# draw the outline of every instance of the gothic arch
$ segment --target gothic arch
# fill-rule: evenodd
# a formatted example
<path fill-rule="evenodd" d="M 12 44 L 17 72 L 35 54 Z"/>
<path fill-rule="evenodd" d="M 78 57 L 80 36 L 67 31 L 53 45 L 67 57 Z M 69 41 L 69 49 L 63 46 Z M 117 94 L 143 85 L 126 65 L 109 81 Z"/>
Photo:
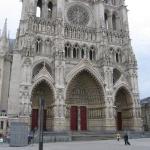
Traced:
<path fill-rule="evenodd" d="M 131 93 L 129 88 L 126 86 L 121 85 L 115 90 L 114 99 L 115 116 L 116 124 L 116 129 L 120 131 L 121 130 L 131 130 L 133 126 L 134 120 L 134 99 L 132 93 Z"/>
<path fill-rule="evenodd" d="M 101 124 L 99 123 L 103 120 L 100 120 L 104 117 L 105 111 L 105 91 L 103 82 L 99 76 L 100 76 L 93 68 L 87 65 L 83 65 L 83 67 L 81 63 L 81 68 L 74 69 L 66 78 L 67 84 L 65 91 L 65 96 L 66 112 L 66 116 L 67 126 L 72 130 L 93 130 L 94 126 L 98 129 L 97 130 L 101 128 Z M 77 120 L 79 119 L 78 117 L 75 119 L 74 117 L 79 115 L 80 114 L 81 114 L 80 119 L 80 124 Z"/>
<path fill-rule="evenodd" d="M 35 54 L 41 54 L 42 52 L 43 45 L 43 41 L 42 37 L 39 36 L 35 38 L 33 42 L 34 42 L 35 48 Z"/>
<path fill-rule="evenodd" d="M 84 44 L 82 45 L 80 51 L 81 49 L 81 58 L 86 58 L 88 53 L 89 53 L 89 48 L 87 44 Z"/>
<path fill-rule="evenodd" d="M 75 67 L 77 68 L 75 68 L 67 75 L 65 80 L 67 85 L 66 89 L 65 92 L 66 90 L 65 94 L 66 93 L 70 82 L 81 72 L 84 71 L 90 72 L 88 73 L 92 75 L 91 76 L 95 78 L 95 79 L 99 84 L 102 88 L 103 90 L 104 98 L 105 96 L 105 90 L 104 85 L 105 85 L 101 76 L 94 68 L 93 70 L 93 67 L 89 65 L 85 64 L 84 65 L 84 61 L 80 63 Z M 78 67 L 79 66 L 81 67 Z"/>
<path fill-rule="evenodd" d="M 77 43 L 75 43 L 72 48 L 73 52 L 73 58 L 79 58 L 80 48 L 79 44 Z"/>
<path fill-rule="evenodd" d="M 30 91 L 31 95 L 30 93 L 32 99 L 32 95 L 34 90 L 40 83 L 44 81 L 45 82 L 46 82 L 49 87 L 52 91 L 54 98 L 55 98 L 56 93 L 54 85 L 54 81 L 51 80 L 44 76 L 40 78 L 35 82 L 34 82 L 31 88 L 31 93 Z"/>
<path fill-rule="evenodd" d="M 120 83 L 122 84 L 117 85 L 117 87 L 115 87 L 114 94 L 113 98 L 114 96 L 114 104 L 115 102 L 115 98 L 117 93 L 120 89 L 124 89 L 130 96 L 132 101 L 132 104 L 134 104 L 134 100 L 133 95 L 130 88 L 129 89 L 129 85 L 125 83 Z"/>
<path fill-rule="evenodd" d="M 70 42 L 66 42 L 65 45 L 65 57 L 67 58 L 71 58 L 71 56 L 72 46 Z"/>
<path fill-rule="evenodd" d="M 50 65 L 44 61 L 41 62 L 34 66 L 34 68 L 32 70 L 32 78 L 34 78 L 45 66 L 46 71 L 47 70 L 50 75 L 52 74 L 52 70 Z"/>
<path fill-rule="evenodd" d="M 51 65 L 49 61 L 50 60 L 45 59 L 41 59 L 39 60 L 34 62 L 32 66 L 32 71 L 34 68 L 34 67 L 43 62 L 44 62 L 50 66 L 51 68 Z"/>
<path fill-rule="evenodd" d="M 89 55 L 89 59 L 92 60 L 96 60 L 96 51 L 97 51 L 95 46 L 93 44 L 91 47 L 90 45 Z"/>
<path fill-rule="evenodd" d="M 46 130 L 53 130 L 53 113 L 53 105 L 55 101 L 55 90 L 53 84 L 50 80 L 45 77 L 43 77 L 39 79 L 32 85 L 31 92 L 31 96 L 30 100 L 32 105 L 31 106 L 32 110 L 31 121 L 31 129 L 39 128 L 38 127 L 38 123 L 40 104 L 40 98 L 44 97 L 44 101 L 43 120 L 43 129 Z"/>

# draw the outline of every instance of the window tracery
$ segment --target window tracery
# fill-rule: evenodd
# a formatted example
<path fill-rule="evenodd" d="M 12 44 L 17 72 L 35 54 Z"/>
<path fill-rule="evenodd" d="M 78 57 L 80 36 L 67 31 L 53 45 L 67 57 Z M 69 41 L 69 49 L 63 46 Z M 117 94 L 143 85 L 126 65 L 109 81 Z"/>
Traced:
<path fill-rule="evenodd" d="M 66 58 L 70 58 L 71 56 L 71 51 L 72 47 L 70 43 L 69 42 L 65 44 L 65 56 Z"/>
<path fill-rule="evenodd" d="M 73 58 L 79 58 L 79 52 L 80 48 L 78 44 L 76 43 L 73 48 Z"/>
<path fill-rule="evenodd" d="M 94 45 L 93 45 L 90 47 L 89 47 L 85 44 L 81 46 L 77 43 L 72 46 L 68 41 L 67 44 L 66 42 L 64 49 L 65 47 L 65 58 L 81 59 L 82 59 L 86 58 L 92 60 L 90 61 L 96 60 L 96 49 Z"/>
<path fill-rule="evenodd" d="M 36 41 L 35 45 L 36 53 L 36 54 L 40 54 L 42 50 L 42 41 L 39 37 Z"/>
<path fill-rule="evenodd" d="M 70 23 L 78 25 L 87 25 L 89 21 L 90 18 L 89 15 L 88 11 L 82 6 L 78 4 L 74 5 L 73 5 L 68 9 L 67 16 Z"/>
<path fill-rule="evenodd" d="M 90 47 L 89 56 L 90 60 L 95 60 L 95 56 L 96 58 L 95 53 L 96 50 L 94 46 L 92 46 Z"/>

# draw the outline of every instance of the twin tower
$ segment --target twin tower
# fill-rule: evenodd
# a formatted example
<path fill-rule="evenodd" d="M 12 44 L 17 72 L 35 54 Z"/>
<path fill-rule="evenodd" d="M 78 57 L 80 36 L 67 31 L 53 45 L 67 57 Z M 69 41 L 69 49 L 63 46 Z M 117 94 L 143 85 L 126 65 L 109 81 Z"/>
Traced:
<path fill-rule="evenodd" d="M 22 14 L 14 46 L 9 46 L 7 52 L 1 45 L 0 61 L 3 61 L 3 67 L 1 64 L 1 74 L 0 83 L 0 97 L 0 111 L 6 111 L 9 123 L 15 120 L 28 123 L 30 129 L 38 128 L 39 112 L 39 100 L 42 96 L 44 100 L 44 120 L 43 125 L 45 130 L 62 131 L 107 131 L 130 130 L 141 131 L 141 113 L 139 101 L 138 81 L 137 70 L 137 62 L 131 46 L 131 42 L 129 33 L 127 9 L 124 0 L 22 0 Z M 7 92 L 3 92 L 4 86 Z M 4 34 L 1 38 L 2 43 Z"/>

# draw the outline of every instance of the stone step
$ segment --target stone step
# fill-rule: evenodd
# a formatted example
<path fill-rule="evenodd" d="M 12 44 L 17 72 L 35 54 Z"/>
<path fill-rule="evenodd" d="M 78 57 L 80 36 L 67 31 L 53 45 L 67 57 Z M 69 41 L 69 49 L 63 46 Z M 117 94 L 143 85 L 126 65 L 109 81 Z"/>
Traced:
<path fill-rule="evenodd" d="M 79 141 L 90 141 L 105 140 L 109 140 L 116 139 L 116 132 L 44 132 L 43 137 L 43 139 L 44 143 L 55 142 L 62 142 Z M 150 131 L 149 133 L 133 132 L 128 132 L 129 138 L 131 139 L 146 138 L 150 138 Z M 38 135 L 35 135 L 34 141 L 32 142 L 37 143 L 39 142 L 39 138 Z M 120 132 L 121 137 L 123 138 L 124 132 L 122 132 L 124 131 Z"/>
<path fill-rule="evenodd" d="M 60 132 L 61 133 L 55 132 L 44 132 L 43 135 L 43 141 L 44 143 L 57 142 L 67 142 L 72 141 L 71 137 L 68 133 L 64 133 Z M 39 141 L 39 137 L 37 133 L 34 137 L 33 143 L 38 143 Z"/>

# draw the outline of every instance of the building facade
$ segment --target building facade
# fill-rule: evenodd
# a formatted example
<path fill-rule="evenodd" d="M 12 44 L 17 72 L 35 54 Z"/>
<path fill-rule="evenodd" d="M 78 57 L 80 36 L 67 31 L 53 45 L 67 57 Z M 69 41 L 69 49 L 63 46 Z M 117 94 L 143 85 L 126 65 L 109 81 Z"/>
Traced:
<path fill-rule="evenodd" d="M 127 9 L 124 0 L 22 0 L 22 13 L 20 22 L 12 55 L 12 59 L 9 84 L 8 100 L 1 99 L 1 103 L 3 100 L 6 102 L 5 107 L 10 121 L 16 120 L 20 121 L 27 122 L 32 129 L 38 128 L 39 108 L 39 99 L 43 97 L 45 102 L 44 113 L 44 129 L 56 131 L 79 131 L 86 130 L 91 131 L 95 130 L 102 131 L 131 130 L 141 131 L 141 111 L 139 102 L 139 98 L 137 68 L 137 62 L 131 46 L 131 42 L 129 33 Z M 1 82 L 6 80 L 2 79 Z"/>
<path fill-rule="evenodd" d="M 142 100 L 141 101 L 141 106 L 142 114 L 143 126 L 143 130 L 146 131 L 150 131 L 150 97 L 149 97 L 147 98 L 146 98 Z"/>

